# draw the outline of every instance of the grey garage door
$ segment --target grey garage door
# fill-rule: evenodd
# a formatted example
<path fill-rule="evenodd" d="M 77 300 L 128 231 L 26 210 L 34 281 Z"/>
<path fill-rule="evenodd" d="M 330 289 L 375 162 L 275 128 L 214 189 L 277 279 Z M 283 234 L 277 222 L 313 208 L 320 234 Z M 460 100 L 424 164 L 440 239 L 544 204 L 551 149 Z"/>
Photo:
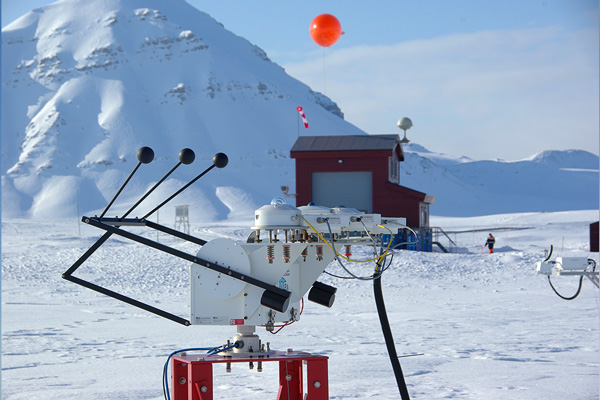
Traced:
<path fill-rule="evenodd" d="M 354 208 L 368 213 L 372 213 L 372 173 L 369 171 L 362 171 L 358 172 L 321 172 L 312 174 L 312 201 L 318 205 L 329 207 L 344 206 Z"/>

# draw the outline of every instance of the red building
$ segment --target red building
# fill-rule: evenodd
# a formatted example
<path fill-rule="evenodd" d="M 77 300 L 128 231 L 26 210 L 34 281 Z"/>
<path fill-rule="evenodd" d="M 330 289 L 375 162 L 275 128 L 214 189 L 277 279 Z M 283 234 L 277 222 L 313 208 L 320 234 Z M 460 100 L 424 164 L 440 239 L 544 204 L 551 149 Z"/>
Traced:
<path fill-rule="evenodd" d="M 296 160 L 296 190 L 298 207 L 313 202 L 318 205 L 330 207 L 343 206 L 355 208 L 368 213 L 376 213 L 390 217 L 405 217 L 409 227 L 429 227 L 429 205 L 434 203 L 436 197 L 401 186 L 399 180 L 400 162 L 404 160 L 404 154 L 398 135 L 359 135 L 355 136 L 321 136 L 313 137 L 307 136 L 299 137 L 291 150 L 291 157 Z"/>
<path fill-rule="evenodd" d="M 589 232 L 590 234 L 590 252 L 599 252 L 599 222 L 595 222 L 595 223 L 590 224 Z"/>

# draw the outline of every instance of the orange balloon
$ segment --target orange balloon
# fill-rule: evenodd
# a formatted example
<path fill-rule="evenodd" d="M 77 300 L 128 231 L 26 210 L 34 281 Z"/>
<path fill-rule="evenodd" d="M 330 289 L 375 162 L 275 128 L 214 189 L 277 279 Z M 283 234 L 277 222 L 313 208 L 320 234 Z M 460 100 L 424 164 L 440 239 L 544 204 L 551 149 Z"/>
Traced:
<path fill-rule="evenodd" d="M 309 32 L 312 39 L 315 43 L 323 47 L 328 47 L 336 43 L 340 37 L 342 33 L 341 25 L 338 19 L 334 16 L 330 14 L 321 14 L 314 18 L 311 23 Z"/>

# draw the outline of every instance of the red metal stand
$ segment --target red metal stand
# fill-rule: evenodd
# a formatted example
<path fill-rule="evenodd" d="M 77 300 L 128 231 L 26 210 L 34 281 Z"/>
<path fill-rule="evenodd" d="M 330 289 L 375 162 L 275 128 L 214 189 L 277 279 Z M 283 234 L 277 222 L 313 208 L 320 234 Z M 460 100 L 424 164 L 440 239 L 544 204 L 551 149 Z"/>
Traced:
<path fill-rule="evenodd" d="M 172 395 L 173 400 L 213 400 L 213 364 L 224 363 L 251 363 L 279 361 L 279 388 L 277 400 L 328 400 L 328 370 L 327 361 L 329 357 L 302 352 L 273 352 L 268 355 L 252 356 L 190 355 L 173 356 L 171 369 Z M 307 393 L 303 396 L 303 362 L 307 367 Z"/>

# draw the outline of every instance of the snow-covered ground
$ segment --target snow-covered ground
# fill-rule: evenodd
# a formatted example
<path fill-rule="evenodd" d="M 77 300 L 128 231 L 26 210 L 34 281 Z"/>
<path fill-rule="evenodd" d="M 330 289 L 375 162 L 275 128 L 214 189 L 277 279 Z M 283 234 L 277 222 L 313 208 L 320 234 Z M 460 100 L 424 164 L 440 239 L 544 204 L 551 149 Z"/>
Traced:
<path fill-rule="evenodd" d="M 598 253 L 589 253 L 588 224 L 598 219 L 598 210 L 548 213 L 509 214 L 468 218 L 433 217 L 433 225 L 442 226 L 467 254 L 449 254 L 400 251 L 394 256 L 392 268 L 383 275 L 384 295 L 399 355 L 413 355 L 400 360 L 412 399 L 557 399 L 584 400 L 599 398 L 599 315 L 598 290 L 586 279 L 580 296 L 573 301 L 563 301 L 552 292 L 545 277 L 536 274 L 534 264 L 543 257 L 545 249 L 554 244 L 555 255 L 583 255 L 598 260 Z M 30 399 L 162 399 L 161 373 L 166 356 L 179 348 L 221 345 L 236 333 L 233 327 L 184 327 L 60 279 L 62 274 L 103 232 L 74 220 L 44 221 L 7 219 L 2 222 L 2 398 L 7 400 Z M 320 280 L 338 287 L 336 302 L 330 310 L 307 301 L 301 320 L 272 336 L 261 328 L 258 334 L 274 348 L 315 352 L 329 356 L 330 399 L 395 399 L 399 397 L 378 321 L 370 283 L 324 277 Z M 121 239 L 111 239 L 75 274 L 188 318 L 188 264 Z M 215 399 L 275 399 L 279 372 L 276 363 L 265 363 L 263 372 L 250 371 L 247 366 L 234 365 L 232 374 L 226 374 L 224 367 L 215 366 Z M 194 235 L 207 239 L 222 237 L 245 240 L 252 222 L 248 220 L 191 226 Z M 553 283 L 567 295 L 576 292 L 577 278 L 555 277 Z M 489 231 L 497 236 L 497 251 L 493 254 L 482 253 L 482 246 Z M 160 236 L 159 241 L 193 253 L 197 247 Z M 341 273 L 338 266 L 331 264 L 328 271 Z M 507 227 L 528 229 L 500 230 Z"/>

